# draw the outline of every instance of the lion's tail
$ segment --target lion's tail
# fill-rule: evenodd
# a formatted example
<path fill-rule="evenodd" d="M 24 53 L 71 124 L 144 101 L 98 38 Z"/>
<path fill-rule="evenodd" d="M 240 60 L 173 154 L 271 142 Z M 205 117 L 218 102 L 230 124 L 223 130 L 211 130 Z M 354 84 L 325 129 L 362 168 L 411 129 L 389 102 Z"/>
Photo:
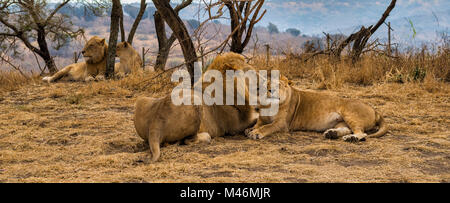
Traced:
<path fill-rule="evenodd" d="M 378 131 L 375 133 L 368 135 L 368 137 L 373 138 L 378 138 L 383 136 L 387 133 L 388 129 L 388 127 L 383 117 L 378 113 L 376 113 L 377 124 L 379 127 Z"/>

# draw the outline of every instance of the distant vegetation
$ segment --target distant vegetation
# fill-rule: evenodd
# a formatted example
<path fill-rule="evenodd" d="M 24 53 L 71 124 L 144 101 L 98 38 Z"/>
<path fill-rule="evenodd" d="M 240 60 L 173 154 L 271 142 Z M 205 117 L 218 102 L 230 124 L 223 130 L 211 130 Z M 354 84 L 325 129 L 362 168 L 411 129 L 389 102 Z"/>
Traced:
<path fill-rule="evenodd" d="M 278 34 L 279 32 L 279 31 L 276 25 L 272 23 L 269 23 L 268 27 L 267 27 L 269 31 L 270 34 Z"/>
<path fill-rule="evenodd" d="M 291 35 L 296 37 L 300 35 L 301 34 L 300 30 L 294 28 L 290 28 L 285 31 L 290 34 L 291 34 Z"/>

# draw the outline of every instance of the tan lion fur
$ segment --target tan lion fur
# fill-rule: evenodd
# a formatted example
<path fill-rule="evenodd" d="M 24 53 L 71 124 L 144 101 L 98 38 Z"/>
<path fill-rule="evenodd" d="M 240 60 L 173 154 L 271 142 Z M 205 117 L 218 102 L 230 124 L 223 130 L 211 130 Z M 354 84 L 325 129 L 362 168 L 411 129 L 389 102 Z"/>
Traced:
<path fill-rule="evenodd" d="M 257 116 L 257 113 L 252 106 L 248 105 L 248 91 L 247 87 L 243 87 L 246 88 L 244 95 L 246 100 L 245 105 L 237 105 L 236 101 L 235 105 L 213 105 L 211 106 L 203 105 L 201 122 L 198 134 L 201 138 L 208 137 L 215 137 L 222 136 L 226 134 L 236 134 L 242 132 L 249 127 L 255 124 Z M 207 70 L 217 70 L 221 72 L 223 77 L 223 93 L 226 93 L 225 74 L 226 70 L 241 70 L 245 71 L 254 69 L 250 65 L 246 63 L 243 56 L 235 53 L 230 52 L 217 56 L 209 66 Z M 203 89 L 211 84 L 203 81 Z M 237 89 L 238 82 L 235 79 L 234 88 Z M 235 93 L 235 102 L 237 95 Z M 225 104 L 225 101 L 222 102 Z"/>
<path fill-rule="evenodd" d="M 69 65 L 65 67 L 56 73 L 52 76 L 46 77 L 43 78 L 43 81 L 52 82 L 59 80 L 84 81 L 90 81 L 95 79 L 99 80 L 103 80 L 106 69 L 106 55 L 108 47 L 106 43 L 104 38 L 95 36 L 88 40 L 82 52 L 86 62 L 81 62 Z"/>
<path fill-rule="evenodd" d="M 341 137 L 346 141 L 355 142 L 364 140 L 368 137 L 382 137 L 387 131 L 387 127 L 381 115 L 368 105 L 356 100 L 341 98 L 322 93 L 311 91 L 302 91 L 290 86 L 288 80 L 283 77 L 280 81 L 280 92 L 279 90 L 280 101 L 279 110 L 277 115 L 270 117 L 260 116 L 256 125 L 252 128 L 246 130 L 246 135 L 254 139 L 260 139 L 276 132 L 303 130 L 324 132 L 324 136 L 329 139 L 336 139 Z M 379 126 L 378 132 L 367 136 L 366 132 L 374 129 Z"/>
<path fill-rule="evenodd" d="M 167 97 L 156 99 L 158 98 L 141 97 L 137 99 L 135 106 L 134 122 L 137 133 L 143 140 L 149 144 L 153 161 L 157 161 L 160 156 L 160 145 L 163 143 L 179 141 L 189 136 L 195 135 L 198 130 L 200 122 L 200 115 L 197 109 L 201 107 L 190 105 L 183 105 L 177 106 L 172 103 L 170 95 L 166 96 Z"/>
<path fill-rule="evenodd" d="M 120 62 L 115 64 L 115 72 L 116 76 L 121 77 L 131 73 L 133 74 L 142 72 L 142 60 L 140 56 L 136 50 L 127 42 L 122 42 L 117 45 L 116 51 L 116 55 L 120 58 Z"/>
<path fill-rule="evenodd" d="M 215 105 L 210 106 L 204 105 L 199 106 L 189 105 L 183 105 L 177 106 L 173 105 L 170 94 L 161 99 L 148 98 L 146 97 L 138 98 L 135 105 L 135 110 L 134 121 L 136 130 L 139 136 L 149 143 L 151 154 L 152 152 L 152 160 L 155 161 L 160 157 L 160 144 L 167 142 L 173 142 L 181 140 L 193 135 L 193 138 L 187 140 L 187 144 L 199 142 L 210 142 L 211 137 L 215 137 L 242 132 L 256 122 L 256 113 L 252 107 L 248 105 L 237 106 Z M 226 70 L 236 70 L 248 66 L 244 61 L 243 57 L 236 54 L 229 53 L 217 57 L 209 67 L 208 70 L 215 69 L 223 72 Z"/>

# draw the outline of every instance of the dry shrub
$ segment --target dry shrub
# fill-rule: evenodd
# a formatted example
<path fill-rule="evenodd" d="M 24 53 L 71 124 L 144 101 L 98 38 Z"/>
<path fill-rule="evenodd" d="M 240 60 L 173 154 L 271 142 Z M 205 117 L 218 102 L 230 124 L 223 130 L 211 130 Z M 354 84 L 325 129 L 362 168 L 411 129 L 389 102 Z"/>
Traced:
<path fill-rule="evenodd" d="M 294 57 L 271 57 L 271 61 L 267 64 L 265 55 L 260 55 L 253 57 L 250 63 L 258 69 L 276 69 L 286 76 L 291 79 L 305 78 L 310 80 L 315 83 L 317 88 L 332 89 L 341 87 L 345 84 L 363 85 L 364 86 L 387 82 L 406 83 L 423 83 L 430 92 L 440 91 L 443 82 L 450 82 L 450 60 L 448 48 L 441 48 L 437 51 L 432 53 L 427 52 L 426 46 L 421 50 L 403 54 L 397 57 L 390 57 L 373 53 L 368 53 L 362 56 L 361 60 L 354 64 L 344 57 L 342 61 L 337 61 L 325 55 L 319 55 L 305 62 L 302 59 Z"/>
<path fill-rule="evenodd" d="M 98 95 L 102 95 L 118 97 L 131 97 L 135 94 L 144 92 L 146 94 L 154 96 L 163 96 L 169 93 L 174 86 L 174 85 L 170 80 L 172 70 L 168 71 L 164 71 L 146 72 L 143 74 L 132 74 L 120 79 L 103 81 L 99 82 L 93 82 L 83 87 L 78 91 L 88 97 Z"/>
<path fill-rule="evenodd" d="M 28 76 L 26 77 L 20 74 L 19 72 L 15 71 L 1 71 L 0 69 L 0 92 L 4 92 L 17 90 L 24 85 L 28 84 L 36 79 L 36 76 Z"/>

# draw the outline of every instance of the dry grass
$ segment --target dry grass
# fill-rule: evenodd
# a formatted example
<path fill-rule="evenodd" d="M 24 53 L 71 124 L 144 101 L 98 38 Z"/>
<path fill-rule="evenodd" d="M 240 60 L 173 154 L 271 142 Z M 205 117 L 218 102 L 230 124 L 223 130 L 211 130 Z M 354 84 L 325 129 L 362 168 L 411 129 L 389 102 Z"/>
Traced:
<path fill-rule="evenodd" d="M 273 69 L 281 70 L 283 74 L 287 76 L 291 79 L 301 79 L 306 78 L 311 80 L 317 84 L 319 89 L 329 89 L 342 88 L 344 84 L 355 84 L 364 86 L 390 82 L 403 83 L 426 82 L 428 85 L 433 84 L 439 84 L 443 82 L 450 82 L 450 48 L 442 48 L 434 54 L 430 54 L 424 49 L 420 52 L 401 55 L 397 58 L 393 58 L 381 55 L 371 54 L 364 55 L 361 60 L 352 65 L 349 59 L 345 59 L 338 62 L 334 61 L 326 56 L 320 56 L 310 59 L 306 63 L 301 60 L 294 58 L 274 57 L 267 66 L 265 56 L 261 55 L 254 57 L 251 63 L 260 68 L 264 69 L 268 66 Z"/>
<path fill-rule="evenodd" d="M 26 83 L 8 91 L 0 91 L 0 182 L 450 182 L 450 83 L 445 83 L 441 72 L 427 73 L 421 81 L 406 79 L 403 84 L 389 78 L 390 67 L 397 67 L 401 74 L 409 73 L 408 65 L 385 59 L 368 58 L 355 67 L 350 67 L 344 63 L 335 65 L 319 59 L 305 64 L 291 60 L 274 59 L 269 66 L 279 69 L 293 80 L 296 87 L 303 89 L 316 89 L 321 86 L 333 90 L 322 90 L 341 97 L 360 99 L 382 112 L 391 127 L 390 133 L 384 137 L 356 144 L 326 140 L 319 133 L 308 132 L 281 133 L 255 141 L 240 135 L 215 138 L 210 145 L 169 145 L 162 148 L 162 157 L 157 163 L 150 163 L 149 149 L 136 134 L 132 120 L 134 100 L 141 95 L 158 97 L 170 92 L 173 85 L 169 82 L 170 72 L 155 78 L 151 83 L 141 81 L 156 77 L 160 73 L 150 73 L 143 76 L 133 76 L 117 81 L 85 83 L 64 83 L 48 84 L 37 82 Z M 252 63 L 263 68 L 263 60 L 255 59 Z M 377 66 L 382 70 L 371 70 Z M 444 71 L 448 71 L 448 62 Z"/>

